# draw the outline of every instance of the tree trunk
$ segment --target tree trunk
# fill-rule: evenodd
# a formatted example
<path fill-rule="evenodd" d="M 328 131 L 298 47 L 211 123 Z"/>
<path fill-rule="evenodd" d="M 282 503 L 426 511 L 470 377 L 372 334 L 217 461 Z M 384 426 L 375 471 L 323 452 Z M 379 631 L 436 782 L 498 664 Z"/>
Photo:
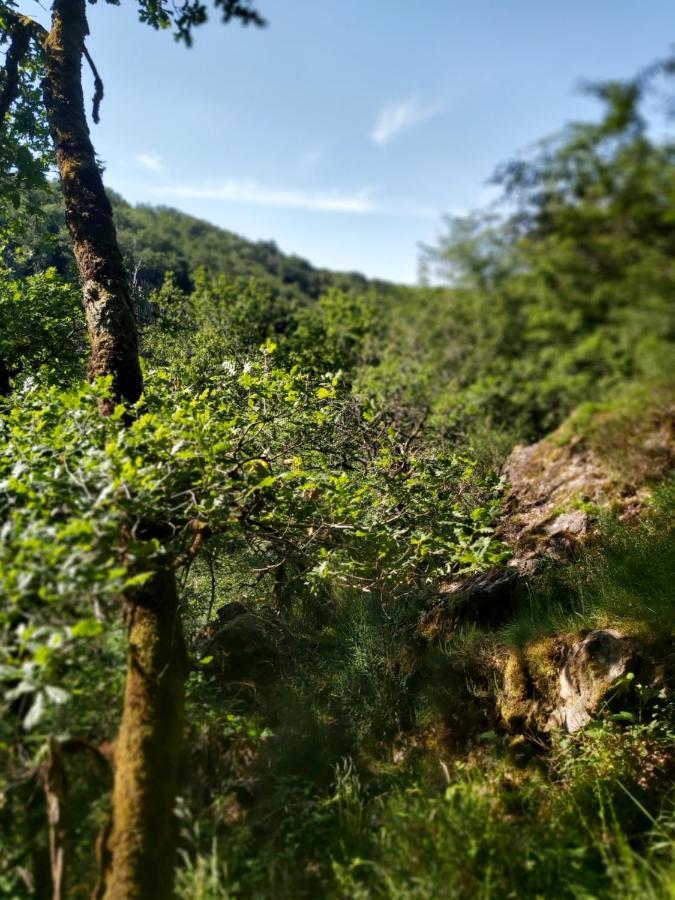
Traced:
<path fill-rule="evenodd" d="M 137 328 L 125 270 L 117 239 L 110 202 L 105 191 L 88 130 L 81 79 L 81 67 L 85 38 L 88 33 L 85 0 L 54 0 L 52 27 L 44 43 L 46 58 L 46 72 L 43 82 L 43 93 L 65 201 L 65 220 L 71 236 L 82 288 L 84 305 L 91 346 L 89 376 L 112 375 L 113 400 L 104 405 L 104 412 L 109 412 L 117 401 L 136 402 L 142 391 L 142 378 L 139 361 Z"/>
<path fill-rule="evenodd" d="M 29 48 L 29 31 L 23 24 L 17 23 L 11 31 L 10 46 L 6 54 L 4 67 L 5 81 L 0 97 L 0 132 L 4 129 L 8 113 L 18 93 L 20 77 L 20 66 Z"/>
<path fill-rule="evenodd" d="M 127 674 L 122 719 L 116 746 L 111 830 L 102 852 L 106 860 L 98 893 L 108 900 L 167 900 L 172 894 L 175 843 L 174 806 L 177 791 L 183 740 L 184 685 L 187 666 L 174 570 L 167 568 L 157 571 L 141 590 L 124 601 L 128 633 Z M 59 169 L 68 226 L 78 267 L 91 346 L 90 377 L 112 376 L 113 398 L 102 406 L 102 413 L 109 413 L 117 401 L 136 402 L 142 390 L 137 328 L 126 275 L 114 225 L 111 205 L 105 191 L 88 130 L 81 80 L 81 67 L 87 27 L 85 0 L 54 0 L 51 29 L 44 41 L 46 72 L 43 82 L 44 100 Z"/>
<path fill-rule="evenodd" d="M 172 895 L 176 831 L 173 812 L 182 758 L 184 685 L 187 663 L 175 575 L 172 569 L 163 569 L 155 574 L 128 607 L 128 647 L 127 676 L 122 720 L 115 750 L 112 829 L 107 848 L 110 859 L 109 871 L 104 874 L 102 896 L 107 900 L 168 900 Z"/>
<path fill-rule="evenodd" d="M 11 391 L 11 386 L 9 373 L 3 358 L 0 355 L 0 396 L 8 396 Z"/>

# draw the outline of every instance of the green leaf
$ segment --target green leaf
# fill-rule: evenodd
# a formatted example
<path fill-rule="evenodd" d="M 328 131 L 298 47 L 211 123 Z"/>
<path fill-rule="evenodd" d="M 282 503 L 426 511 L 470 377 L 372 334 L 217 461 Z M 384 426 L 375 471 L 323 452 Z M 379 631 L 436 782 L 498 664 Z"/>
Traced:
<path fill-rule="evenodd" d="M 142 572 L 130 577 L 124 582 L 123 589 L 126 590 L 132 588 L 139 587 L 143 585 L 152 577 L 153 573 L 151 572 Z"/>
<path fill-rule="evenodd" d="M 104 630 L 104 625 L 94 618 L 88 618 L 78 621 L 71 629 L 71 636 L 74 638 L 79 638 L 94 637 L 100 635 Z"/>

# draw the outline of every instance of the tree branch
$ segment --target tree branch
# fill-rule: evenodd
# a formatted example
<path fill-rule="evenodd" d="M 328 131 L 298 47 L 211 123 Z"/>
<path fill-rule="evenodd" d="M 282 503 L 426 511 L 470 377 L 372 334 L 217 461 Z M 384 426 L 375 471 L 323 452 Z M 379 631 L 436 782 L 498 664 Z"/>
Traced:
<path fill-rule="evenodd" d="M 85 46 L 83 49 L 83 54 L 89 65 L 94 77 L 94 82 L 95 90 L 93 100 L 93 108 L 92 115 L 94 123 L 98 124 L 100 120 L 100 104 L 104 95 L 104 86 L 93 60 Z"/>
<path fill-rule="evenodd" d="M 19 86 L 20 66 L 29 50 L 29 43 L 32 38 L 41 49 L 48 35 L 47 30 L 35 20 L 27 16 L 15 12 L 3 7 L 0 11 L 0 19 L 4 19 L 9 26 L 7 30 L 10 36 L 10 45 L 6 57 L 4 69 L 5 78 L 3 88 L 0 94 L 0 135 L 4 128 L 8 113 L 18 94 Z"/>
<path fill-rule="evenodd" d="M 4 69 L 5 78 L 3 88 L 0 97 L 0 132 L 3 130 L 8 113 L 18 94 L 19 84 L 19 72 L 20 66 L 28 51 L 30 34 L 22 23 L 16 23 L 11 33 L 10 46 L 7 53 Z"/>
<path fill-rule="evenodd" d="M 8 26 L 5 30 L 11 33 L 20 27 L 26 30 L 31 38 L 41 47 L 49 34 L 48 30 L 38 22 L 30 17 L 11 10 L 2 5 L 0 8 L 0 20 L 5 20 Z"/>

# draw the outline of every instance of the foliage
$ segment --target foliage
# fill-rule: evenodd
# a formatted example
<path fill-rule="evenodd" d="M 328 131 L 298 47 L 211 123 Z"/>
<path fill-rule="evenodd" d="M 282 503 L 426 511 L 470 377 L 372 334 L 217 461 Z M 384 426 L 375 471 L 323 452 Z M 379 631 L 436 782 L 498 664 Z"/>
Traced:
<path fill-rule="evenodd" d="M 503 206 L 449 222 L 447 236 L 427 252 L 429 265 L 448 286 L 407 289 L 366 282 L 361 276 L 326 273 L 265 243 L 253 245 L 215 227 L 165 208 L 132 207 L 113 196 L 119 234 L 144 318 L 152 322 L 152 291 L 161 291 L 167 272 L 174 272 L 174 285 L 196 305 L 221 311 L 219 328 L 239 332 L 248 348 L 273 337 L 282 357 L 319 372 L 342 369 L 361 397 L 373 397 L 373 403 L 429 410 L 432 423 L 454 442 L 489 444 L 489 454 L 500 456 L 514 440 L 532 439 L 555 427 L 578 403 L 601 399 L 608 390 L 626 380 L 663 377 L 672 352 L 673 224 L 670 212 L 674 165 L 671 142 L 652 138 L 643 113 L 655 75 L 668 67 L 655 68 L 650 77 L 594 89 L 606 112 L 598 123 L 576 123 L 542 144 L 532 157 L 508 163 L 496 176 L 504 192 Z M 57 200 L 45 205 L 47 219 L 13 248 L 13 264 L 18 274 L 54 265 L 61 274 L 73 277 Z M 171 295 L 163 292 L 164 309 Z"/>
<path fill-rule="evenodd" d="M 46 198 L 42 212 L 2 210 L 5 267 L 0 278 L 0 354 L 12 376 L 0 406 L 0 764 L 0 891 L 11 896 L 46 885 L 47 831 L 37 783 L 49 735 L 70 751 L 73 897 L 88 895 L 93 874 L 91 846 L 106 817 L 107 755 L 117 727 L 125 638 L 117 608 L 161 565 L 176 568 L 192 665 L 188 683 L 189 757 L 178 812 L 181 828 L 180 892 L 183 897 L 661 897 L 673 886 L 672 717 L 672 483 L 653 484 L 653 513 L 631 527 L 607 520 L 600 541 L 566 566 L 555 565 L 518 601 L 500 632 L 461 628 L 441 646 L 424 642 L 417 624 L 445 580 L 501 565 L 509 555 L 496 538 L 503 486 L 497 467 L 514 441 L 538 437 L 566 417 L 601 457 L 622 458 L 620 479 L 653 480 L 664 468 L 644 439 L 672 406 L 671 377 L 675 162 L 672 143 L 652 137 L 640 112 L 654 75 L 594 89 L 606 108 L 600 123 L 577 124 L 499 172 L 505 205 L 449 223 L 448 234 L 429 255 L 446 286 L 398 287 L 320 270 L 265 243 L 251 243 L 173 210 L 131 206 L 112 196 L 141 326 L 146 390 L 139 404 L 102 419 L 96 408 L 109 383 L 82 384 L 84 333 L 72 263 L 54 185 L 34 194 L 47 161 L 36 116 L 35 67 L 29 57 L 3 149 L 27 165 L 9 172 L 4 198 Z M 631 671 L 591 728 L 576 736 L 506 736 L 494 711 L 502 648 L 605 625 L 620 626 L 658 655 L 662 684 Z M 203 4 L 138 4 L 142 19 L 187 41 L 207 14 Z M 215 4 L 226 16 L 257 21 L 248 4 Z M 100 762 L 82 778 L 81 754 Z"/>
<path fill-rule="evenodd" d="M 162 0 L 155 2 L 148 0 L 139 0 L 139 19 L 157 29 L 175 29 L 174 35 L 177 40 L 182 41 L 188 46 L 192 45 L 192 31 L 207 20 L 207 6 L 203 3 L 186 0 L 179 4 L 170 4 Z M 266 22 L 252 5 L 252 0 L 214 0 L 213 7 L 222 13 L 222 20 L 226 23 L 234 19 L 239 20 L 244 25 L 253 24 L 262 27 Z"/>
<path fill-rule="evenodd" d="M 206 697 L 212 720 L 196 744 L 196 758 L 202 761 L 195 782 L 217 782 L 222 788 L 211 801 L 191 803 L 183 818 L 184 860 L 179 873 L 181 896 L 226 897 L 518 897 L 665 897 L 673 886 L 673 839 L 672 752 L 675 722 L 669 690 L 642 684 L 629 673 L 616 698 L 586 731 L 573 735 L 552 735 L 549 742 L 505 735 L 494 726 L 474 735 L 471 748 L 454 752 L 443 727 L 450 709 L 469 717 L 472 685 L 467 677 L 452 680 L 447 669 L 434 677 L 434 660 L 411 660 L 407 630 L 412 620 L 402 605 L 378 616 L 378 606 L 346 601 L 320 620 L 297 608 L 288 614 L 289 633 L 278 639 L 281 655 L 269 680 L 256 679 L 255 693 L 204 674 L 193 686 L 193 704 Z M 256 728 L 223 740 L 223 720 L 234 709 Z M 648 619 L 653 597 L 646 589 L 636 605 Z M 470 672 L 481 666 L 475 642 L 469 653 Z M 642 577 L 648 582 L 658 553 L 654 550 Z M 604 574 L 612 576 L 615 556 L 605 559 Z M 427 705 L 430 690 L 436 699 L 431 716 Z M 204 722 L 196 705 L 193 721 Z"/>
<path fill-rule="evenodd" d="M 314 381 L 296 368 L 286 372 L 273 366 L 271 344 L 257 359 L 240 366 L 226 361 L 198 394 L 163 369 L 149 374 L 145 395 L 131 425 L 119 429 L 123 406 L 108 418 L 99 418 L 93 398 L 107 386 L 79 387 L 66 391 L 28 379 L 3 413 L 0 423 L 5 438 L 0 457 L 2 532 L 0 581 L 10 625 L 17 625 L 16 639 L 5 642 L 5 652 L 26 663 L 25 618 L 46 609 L 48 618 L 81 615 L 86 622 L 96 609 L 105 609 L 121 591 L 142 583 L 160 561 L 188 562 L 204 533 L 221 535 L 226 542 L 249 541 L 257 554 L 274 552 L 282 560 L 290 546 L 309 583 L 332 577 L 346 587 L 400 593 L 411 589 L 417 580 L 487 564 L 501 552 L 490 537 L 497 510 L 495 486 L 487 485 L 485 506 L 467 506 L 461 495 L 472 474 L 469 462 L 460 458 L 415 456 L 390 428 L 372 428 L 340 392 L 338 377 Z"/>
<path fill-rule="evenodd" d="M 0 237 L 4 245 L 10 233 L 15 236 L 17 228 L 17 210 L 27 197 L 31 197 L 30 207 L 35 210 L 46 184 L 45 173 L 53 158 L 46 121 L 41 111 L 40 50 L 28 43 L 18 67 L 11 107 L 0 126 L 0 211 L 3 220 L 10 218 L 13 227 L 0 229 Z M 11 0 L 0 8 L 0 46 L 6 47 L 6 61 L 11 53 L 14 29 L 11 16 L 17 5 Z M 0 71 L 0 94 L 5 100 L 5 92 L 11 90 L 9 68 L 6 64 Z"/>
<path fill-rule="evenodd" d="M 18 380 L 41 369 L 51 379 L 63 384 L 82 376 L 86 337 L 81 315 L 81 303 L 78 291 L 70 284 L 63 282 L 52 269 L 24 279 L 13 278 L 5 271 L 0 272 L 0 358 L 9 362 L 9 374 Z"/>
<path fill-rule="evenodd" d="M 675 162 L 672 143 L 651 141 L 642 110 L 652 83 L 646 78 L 622 84 L 610 84 L 594 91 L 606 106 L 600 123 L 577 123 L 541 145 L 533 158 L 514 161 L 499 171 L 495 181 L 504 188 L 504 214 L 497 211 L 449 221 L 449 234 L 429 255 L 453 285 L 446 302 L 453 329 L 445 362 L 452 374 L 452 393 L 440 406 L 453 419 L 487 415 L 496 426 L 516 426 L 519 434 L 529 437 L 555 426 L 578 402 L 598 396 L 620 380 L 666 371 L 672 340 L 673 241 L 672 197 L 675 186 Z"/>

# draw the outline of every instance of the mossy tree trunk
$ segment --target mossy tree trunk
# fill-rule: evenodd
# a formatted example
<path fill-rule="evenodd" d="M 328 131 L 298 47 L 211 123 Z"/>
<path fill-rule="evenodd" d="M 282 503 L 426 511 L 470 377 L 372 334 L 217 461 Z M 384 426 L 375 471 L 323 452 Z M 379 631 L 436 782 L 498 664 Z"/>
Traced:
<path fill-rule="evenodd" d="M 110 858 L 109 870 L 104 875 L 102 896 L 107 900 L 165 900 L 172 896 L 175 838 L 173 811 L 182 756 L 184 689 L 186 658 L 176 583 L 173 571 L 166 569 L 158 572 L 127 608 L 129 636 L 126 685 L 122 720 L 115 750 L 115 774 L 112 829 L 107 848 Z"/>
<path fill-rule="evenodd" d="M 98 892 L 108 900 L 164 900 L 172 895 L 175 838 L 173 814 L 182 755 L 184 694 L 186 661 L 175 574 L 170 567 L 157 571 L 141 590 L 124 600 L 128 635 L 127 674 L 121 726 L 116 746 L 112 825 L 103 852 L 106 862 Z M 116 234 L 110 202 L 106 194 L 90 137 L 84 106 L 81 72 L 87 26 L 85 0 L 55 0 L 52 10 L 52 28 L 43 41 L 46 70 L 42 86 L 65 201 L 66 221 L 72 240 L 83 293 L 84 306 L 91 345 L 90 377 L 112 376 L 113 397 L 100 408 L 104 415 L 111 412 L 116 402 L 135 403 L 143 388 L 139 356 L 137 329 L 126 273 Z"/>
<path fill-rule="evenodd" d="M 113 380 L 113 404 L 120 399 L 133 404 L 141 396 L 142 378 L 139 360 L 137 327 L 122 255 L 118 244 L 110 201 L 107 197 L 91 140 L 85 112 L 81 75 L 84 42 L 88 33 L 85 0 L 55 0 L 52 17 L 52 27 L 44 42 L 46 73 L 43 82 L 44 99 L 58 166 L 65 205 L 65 219 L 71 236 L 82 288 L 84 305 L 91 346 L 90 376 L 111 375 Z"/>

